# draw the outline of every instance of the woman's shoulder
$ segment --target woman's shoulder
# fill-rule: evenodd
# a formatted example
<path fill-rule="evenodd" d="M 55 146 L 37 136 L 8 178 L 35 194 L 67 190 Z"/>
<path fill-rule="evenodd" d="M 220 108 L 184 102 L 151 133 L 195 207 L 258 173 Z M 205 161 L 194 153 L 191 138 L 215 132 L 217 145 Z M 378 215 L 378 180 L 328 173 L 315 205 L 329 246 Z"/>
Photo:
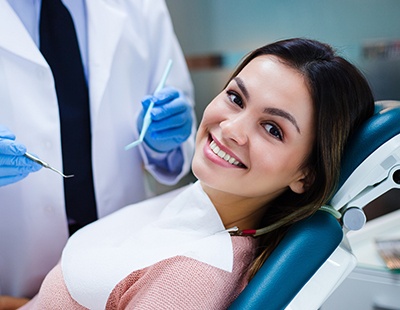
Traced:
<path fill-rule="evenodd" d="M 254 242 L 248 241 L 239 241 L 234 243 L 235 258 L 232 273 L 189 257 L 181 255 L 166 259 L 146 268 L 134 272 L 116 286 L 110 296 L 107 309 L 132 309 L 136 307 L 148 309 L 155 305 L 160 308 L 183 309 L 226 309 L 229 305 L 239 294 L 248 281 L 246 275 L 249 262 L 243 263 L 244 253 L 248 253 L 248 247 Z M 237 258 L 240 262 L 236 263 Z"/>
<path fill-rule="evenodd" d="M 232 247 L 234 256 L 233 269 L 229 272 L 193 258 L 180 255 L 166 259 L 141 270 L 135 271 L 117 285 L 110 296 L 108 303 L 109 308 L 120 309 L 129 309 L 134 305 L 148 306 L 156 304 L 160 307 L 160 296 L 163 296 L 162 306 L 166 308 L 171 307 L 175 309 L 225 309 L 238 295 L 247 283 L 247 270 L 253 260 L 257 242 L 253 237 L 232 237 Z"/>
<path fill-rule="evenodd" d="M 258 243 L 257 239 L 256 239 L 251 236 L 233 236 L 231 237 L 233 250 L 235 256 L 242 256 L 242 255 L 254 257 L 256 250 L 257 245 Z"/>
<path fill-rule="evenodd" d="M 248 272 L 249 267 L 255 258 L 257 246 L 258 243 L 256 239 L 250 236 L 234 236 L 231 238 L 233 249 L 234 258 L 233 265 L 233 272 L 236 272 L 240 274 L 244 274 Z"/>

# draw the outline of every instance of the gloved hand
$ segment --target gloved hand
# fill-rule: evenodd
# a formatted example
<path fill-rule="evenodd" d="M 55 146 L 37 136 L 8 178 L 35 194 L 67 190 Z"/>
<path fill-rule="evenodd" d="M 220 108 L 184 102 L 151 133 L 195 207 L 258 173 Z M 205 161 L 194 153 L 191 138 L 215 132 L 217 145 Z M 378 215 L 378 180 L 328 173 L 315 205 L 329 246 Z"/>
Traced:
<path fill-rule="evenodd" d="M 138 129 L 141 133 L 144 116 L 151 101 L 154 101 L 154 106 L 151 112 L 151 117 L 152 121 L 144 138 L 144 141 L 149 147 L 158 152 L 168 152 L 178 147 L 190 136 L 193 122 L 192 112 L 192 108 L 183 95 L 179 93 L 176 89 L 170 87 L 166 87 L 152 96 L 146 96 L 142 101 L 143 110 L 141 112 L 138 118 Z"/>
<path fill-rule="evenodd" d="M 5 127 L 0 125 L 0 186 L 4 186 L 19 181 L 27 176 L 30 172 L 34 172 L 39 170 L 43 167 L 24 156 L 26 151 L 26 147 L 19 143 L 15 142 L 15 136 L 9 129 Z"/>

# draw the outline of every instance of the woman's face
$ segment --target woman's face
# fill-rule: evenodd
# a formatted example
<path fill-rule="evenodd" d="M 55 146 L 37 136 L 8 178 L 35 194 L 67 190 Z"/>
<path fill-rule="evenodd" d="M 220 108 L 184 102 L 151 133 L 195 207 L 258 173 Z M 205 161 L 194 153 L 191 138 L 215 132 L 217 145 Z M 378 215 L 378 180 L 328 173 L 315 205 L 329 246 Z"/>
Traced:
<path fill-rule="evenodd" d="M 206 108 L 197 135 L 196 150 L 192 165 L 193 171 L 207 193 L 212 196 L 228 194 L 229 200 L 235 199 L 242 204 L 259 207 L 276 197 L 289 187 L 296 193 L 303 193 L 304 178 L 308 172 L 300 167 L 312 148 L 314 137 L 312 101 L 304 77 L 298 72 L 282 63 L 275 56 L 263 55 L 252 60 Z"/>

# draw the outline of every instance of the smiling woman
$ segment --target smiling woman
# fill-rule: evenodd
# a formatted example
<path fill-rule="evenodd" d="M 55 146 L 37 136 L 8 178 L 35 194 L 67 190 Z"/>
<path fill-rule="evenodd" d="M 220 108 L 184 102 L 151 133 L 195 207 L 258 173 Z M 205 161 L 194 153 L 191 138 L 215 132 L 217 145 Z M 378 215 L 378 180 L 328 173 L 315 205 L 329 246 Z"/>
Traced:
<path fill-rule="evenodd" d="M 226 88 L 253 63 L 258 60 L 267 58 L 275 60 L 275 66 L 281 67 L 281 76 L 276 75 L 275 85 L 281 88 L 281 95 L 286 93 L 286 106 L 298 106 L 303 104 L 303 108 L 308 107 L 305 103 L 308 97 L 311 101 L 311 108 L 306 111 L 312 116 L 311 125 L 312 142 L 305 158 L 301 158 L 299 170 L 304 172 L 304 178 L 297 181 L 298 191 L 292 186 L 288 186 L 281 193 L 264 206 L 264 213 L 258 220 L 264 234 L 259 239 L 258 257 L 253 265 L 250 277 L 254 274 L 283 237 L 290 225 L 312 214 L 329 200 L 337 182 L 341 158 L 345 144 L 352 133 L 363 121 L 372 115 L 374 107 L 372 94 L 368 83 L 358 69 L 340 56 L 336 55 L 333 49 L 328 45 L 317 41 L 304 39 L 292 39 L 275 42 L 257 49 L 248 55 L 238 67 L 227 84 Z M 291 157 L 278 157 L 277 165 L 283 161 L 288 166 L 305 154 L 300 152 Z M 293 117 L 292 122 L 293 126 L 297 121 L 296 114 L 291 113 L 290 109 L 284 110 L 287 120 Z M 296 89 L 288 83 L 297 76 L 303 77 L 299 80 Z M 285 132 L 282 128 L 279 135 L 284 143 L 290 143 L 291 136 L 285 142 Z M 300 122 L 298 136 L 306 136 L 308 132 L 302 132 L 302 126 Z M 284 106 L 279 106 L 280 113 L 270 113 L 283 117 L 282 110 Z M 268 158 L 273 155 L 266 148 L 264 156 Z M 301 91 L 301 85 L 306 87 L 308 95 Z M 292 70 L 290 74 L 284 73 L 284 67 L 288 70 Z M 270 100 L 263 104 L 274 104 Z"/>
<path fill-rule="evenodd" d="M 203 188 L 210 187 L 230 196 L 234 195 L 238 196 L 238 204 L 231 202 L 226 215 L 220 211 L 221 217 L 226 219 L 234 214 L 239 217 L 228 221 L 231 225 L 246 228 L 259 227 L 258 218 L 249 216 L 253 211 L 265 212 L 264 205 L 289 188 L 300 195 L 304 190 L 308 171 L 301 166 L 311 151 L 314 138 L 313 105 L 304 76 L 281 62 L 275 56 L 261 56 L 250 62 L 206 108 L 197 135 L 197 149 L 203 148 L 203 152 L 196 152 L 192 166 L 194 174 L 202 181 Z M 219 152 L 222 152 L 239 161 L 238 165 L 229 165 Z M 238 215 L 243 212 L 244 222 Z M 215 149 L 210 148 L 210 144 L 216 145 Z M 244 187 L 243 184 L 252 184 Z"/>
<path fill-rule="evenodd" d="M 192 185 L 123 209 L 80 230 L 71 237 L 64 250 L 60 263 L 47 276 L 38 295 L 22 309 L 52 309 L 56 306 L 69 309 L 226 309 L 237 296 L 293 223 L 312 214 L 329 199 L 337 181 L 342 153 L 347 140 L 353 131 L 367 118 L 372 115 L 374 102 L 367 82 L 354 66 L 335 54 L 328 45 L 305 39 L 291 39 L 264 46 L 250 53 L 239 66 L 224 89 L 207 107 L 197 133 L 196 150 L 192 165 L 193 171 L 199 181 Z"/>

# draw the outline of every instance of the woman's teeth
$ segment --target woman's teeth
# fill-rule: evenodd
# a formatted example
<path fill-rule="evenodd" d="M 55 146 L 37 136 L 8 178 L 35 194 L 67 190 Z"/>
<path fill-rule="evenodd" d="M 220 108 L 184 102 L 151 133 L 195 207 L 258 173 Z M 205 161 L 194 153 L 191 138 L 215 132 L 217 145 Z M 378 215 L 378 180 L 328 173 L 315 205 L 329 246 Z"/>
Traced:
<path fill-rule="evenodd" d="M 220 149 L 214 141 L 211 141 L 210 146 L 211 150 L 218 156 L 233 165 L 237 166 L 241 163 L 240 162 L 236 160 L 236 159 Z"/>

